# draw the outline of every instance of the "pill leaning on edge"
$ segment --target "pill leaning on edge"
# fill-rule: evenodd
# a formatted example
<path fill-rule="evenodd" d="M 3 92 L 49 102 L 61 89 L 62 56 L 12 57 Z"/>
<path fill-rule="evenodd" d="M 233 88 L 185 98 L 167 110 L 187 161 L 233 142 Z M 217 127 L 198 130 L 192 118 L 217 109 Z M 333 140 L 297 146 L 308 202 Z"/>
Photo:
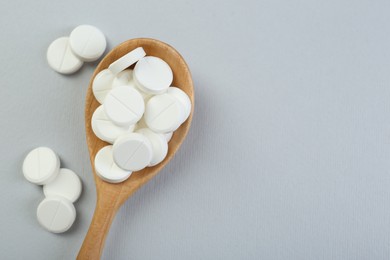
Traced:
<path fill-rule="evenodd" d="M 141 134 L 137 133 L 131 133 L 120 136 L 116 141 L 113 146 L 113 157 L 116 164 L 121 168 L 125 170 L 136 171 L 143 169 L 149 165 L 152 159 L 152 146 L 150 140 L 146 137 Z"/>
<path fill-rule="evenodd" d="M 144 101 L 142 96 L 136 89 L 126 86 L 120 86 L 111 90 L 106 97 L 104 103 L 104 109 L 106 114 L 108 118 L 118 125 L 123 126 L 128 126 L 135 123 L 140 120 L 144 112 L 145 106 Z"/>
<path fill-rule="evenodd" d="M 143 48 L 142 47 L 138 47 L 120 58 L 109 65 L 108 69 L 115 75 L 119 73 L 132 65 L 137 62 L 145 56 L 146 54 Z"/>
<path fill-rule="evenodd" d="M 130 171 L 124 170 L 117 166 L 113 159 L 112 145 L 108 145 L 99 150 L 95 157 L 94 164 L 96 173 L 99 177 L 105 181 L 112 183 L 118 183 L 126 180 L 133 173 Z"/>
<path fill-rule="evenodd" d="M 87 62 L 91 62 L 99 59 L 104 52 L 106 48 L 106 40 L 104 34 L 97 28 L 93 26 L 89 25 L 80 25 L 75 28 L 71 33 L 69 37 L 69 41 L 70 47 L 73 53 L 81 60 Z"/>
<path fill-rule="evenodd" d="M 39 223 L 46 229 L 51 232 L 56 233 L 61 233 L 67 231 L 71 227 L 75 220 L 76 216 L 76 211 L 74 206 L 71 202 L 64 198 L 58 197 L 46 197 L 39 205 L 37 209 L 37 218 Z"/>
<path fill-rule="evenodd" d="M 82 189 L 82 185 L 79 177 L 72 170 L 61 168 L 58 175 L 54 180 L 47 184 L 43 186 L 43 191 L 46 197 L 55 196 L 65 198 L 71 202 L 75 202 L 80 196 Z"/>
<path fill-rule="evenodd" d="M 56 178 L 59 172 L 60 166 L 60 162 L 59 158 L 54 151 L 47 147 L 39 147 L 29 152 L 29 153 L 24 160 L 23 165 L 23 172 L 24 176 L 29 182 L 40 185 L 46 184 L 50 182 Z"/>
<path fill-rule="evenodd" d="M 54 70 L 59 73 L 64 74 L 69 74 L 73 73 L 77 71 L 82 67 L 83 63 L 71 50 L 69 44 L 69 37 L 62 37 L 53 41 L 49 46 L 46 55 L 49 66 Z"/>

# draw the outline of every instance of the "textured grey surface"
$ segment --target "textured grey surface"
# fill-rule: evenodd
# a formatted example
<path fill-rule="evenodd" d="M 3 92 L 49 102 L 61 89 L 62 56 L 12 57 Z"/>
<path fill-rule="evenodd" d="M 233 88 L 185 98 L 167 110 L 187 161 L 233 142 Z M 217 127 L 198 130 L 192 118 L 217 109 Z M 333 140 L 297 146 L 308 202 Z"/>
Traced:
<path fill-rule="evenodd" d="M 87 64 L 77 75 L 61 76 L 49 69 L 45 59 L 46 49 L 52 40 L 70 33 L 73 27 L 85 23 L 97 26 L 107 35 L 110 48 L 127 39 L 138 37 L 153 37 L 169 43 L 182 53 L 192 70 L 196 91 L 196 106 L 192 130 L 182 148 L 166 169 L 126 203 L 117 215 L 107 239 L 102 259 L 390 259 L 390 36 L 390 1 L 290 1 L 286 0 L 220 1 L 101 1 L 19 1 L 2 1 L 0 11 L 1 51 L 0 68 L 1 165 L 0 198 L 0 259 L 71 259 L 75 257 L 86 233 L 92 215 L 96 197 L 84 135 L 84 100 L 87 85 L 96 64 Z M 75 171 L 81 176 L 85 192 L 76 204 L 78 219 L 73 228 L 65 234 L 55 235 L 44 231 L 35 220 L 35 210 L 43 195 L 41 189 L 24 180 L 21 171 L 22 159 L 30 149 L 43 145 L 51 146 L 61 157 L 62 165 Z"/>

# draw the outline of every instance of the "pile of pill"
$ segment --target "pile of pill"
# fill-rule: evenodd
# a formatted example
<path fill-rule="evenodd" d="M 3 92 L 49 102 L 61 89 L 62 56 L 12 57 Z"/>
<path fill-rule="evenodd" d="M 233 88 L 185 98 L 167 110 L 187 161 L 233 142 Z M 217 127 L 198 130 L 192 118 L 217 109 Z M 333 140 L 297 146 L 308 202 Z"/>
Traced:
<path fill-rule="evenodd" d="M 113 144 L 102 148 L 96 155 L 94 162 L 97 175 L 107 182 L 116 183 L 126 180 L 132 173 L 158 164 L 163 161 L 168 152 L 168 145 L 173 133 L 189 117 L 191 110 L 191 102 L 186 93 L 177 87 L 171 86 L 173 79 L 173 72 L 169 65 L 162 59 L 152 56 L 147 56 L 143 48 L 138 47 L 115 61 L 106 69 L 99 72 L 93 80 L 92 89 L 95 98 L 101 105 L 94 112 L 91 123 L 94 134 L 100 139 L 108 143 Z M 135 64 L 134 70 L 128 68 Z"/>
<path fill-rule="evenodd" d="M 60 160 L 57 154 L 49 148 L 45 147 L 39 147 L 29 152 L 24 160 L 23 165 L 23 174 L 28 181 L 34 184 L 43 185 L 43 191 L 45 198 L 39 205 L 37 209 L 37 218 L 39 223 L 47 230 L 54 233 L 61 233 L 66 231 L 71 227 L 75 220 L 76 216 L 76 211 L 73 204 L 80 196 L 82 189 L 82 185 L 80 179 L 73 171 L 64 168 L 60 168 Z"/>
<path fill-rule="evenodd" d="M 95 61 L 101 57 L 105 50 L 107 45 L 105 35 L 97 28 L 90 25 L 80 25 L 72 31 L 69 37 L 61 37 L 53 41 L 50 45 L 47 51 L 47 60 L 50 67 L 59 73 L 64 74 L 70 74 L 79 70 L 82 66 L 84 62 L 90 62 Z"/>

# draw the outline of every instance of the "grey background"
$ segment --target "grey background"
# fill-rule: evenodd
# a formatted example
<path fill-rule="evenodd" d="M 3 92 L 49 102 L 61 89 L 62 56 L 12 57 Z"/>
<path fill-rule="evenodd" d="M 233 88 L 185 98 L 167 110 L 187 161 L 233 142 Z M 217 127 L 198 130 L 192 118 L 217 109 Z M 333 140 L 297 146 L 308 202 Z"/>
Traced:
<path fill-rule="evenodd" d="M 1 165 L 0 198 L 0 259 L 71 259 L 76 256 L 91 219 L 96 198 L 84 133 L 84 103 L 86 88 L 96 64 L 86 64 L 80 72 L 71 76 L 62 76 L 52 71 L 46 63 L 45 52 L 51 41 L 61 36 L 68 35 L 75 26 L 86 23 L 97 26 L 106 34 L 110 48 L 128 39 L 138 37 L 153 37 L 173 45 L 185 58 L 192 71 L 196 90 L 196 105 L 192 130 L 177 156 L 160 174 L 132 197 L 122 208 L 114 221 L 106 243 L 103 259 L 390 259 L 390 38 L 390 1 L 290 1 L 286 0 L 220 1 L 101 1 L 20 1 L 2 1 L 0 11 L 1 51 L 0 68 Z M 35 218 L 36 207 L 43 198 L 41 188 L 24 181 L 21 170 L 22 161 L 28 150 L 43 145 L 51 147 L 60 155 L 63 166 L 74 170 L 81 176 L 84 186 L 83 196 L 76 204 L 78 220 L 68 233 L 57 235 L 46 232 L 38 224 Z"/>

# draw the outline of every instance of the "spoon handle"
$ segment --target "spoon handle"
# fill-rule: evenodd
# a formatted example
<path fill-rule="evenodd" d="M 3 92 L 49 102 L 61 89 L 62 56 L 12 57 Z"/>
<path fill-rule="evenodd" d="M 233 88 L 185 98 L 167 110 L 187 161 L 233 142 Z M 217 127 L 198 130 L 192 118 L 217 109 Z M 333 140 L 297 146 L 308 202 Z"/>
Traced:
<path fill-rule="evenodd" d="M 100 259 L 104 246 L 105 240 L 112 222 L 114 218 L 117 211 L 121 205 L 119 197 L 121 189 L 108 189 L 102 193 L 98 192 L 98 196 L 95 210 L 92 221 L 86 236 L 77 257 L 77 260 L 84 260 L 86 259 L 91 260 Z"/>

